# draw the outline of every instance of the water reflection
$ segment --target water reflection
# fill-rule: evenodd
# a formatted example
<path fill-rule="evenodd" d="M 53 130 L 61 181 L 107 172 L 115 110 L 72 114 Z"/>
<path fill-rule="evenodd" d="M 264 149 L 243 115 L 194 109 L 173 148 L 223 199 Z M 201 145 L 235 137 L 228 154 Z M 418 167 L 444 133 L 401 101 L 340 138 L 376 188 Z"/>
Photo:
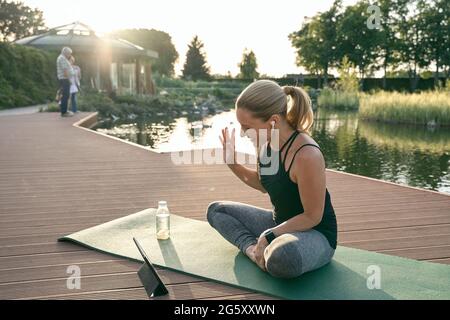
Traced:
<path fill-rule="evenodd" d="M 220 148 L 221 144 L 218 137 L 221 133 L 221 129 L 227 126 L 236 129 L 237 149 L 240 152 L 255 154 L 254 146 L 247 137 L 240 137 L 239 133 L 241 129 L 236 117 L 234 110 L 214 115 L 207 115 L 202 118 L 195 117 L 191 118 L 187 117 L 171 118 L 160 116 L 148 120 L 142 119 L 133 123 L 109 122 L 100 123 L 95 129 L 98 131 L 111 135 L 146 146 L 157 152 L 168 152 L 194 149 L 215 148 Z"/>
<path fill-rule="evenodd" d="M 450 193 L 450 176 L 449 172 L 450 156 L 450 129 L 444 128 L 431 130 L 423 127 L 392 125 L 362 121 L 358 121 L 358 113 L 330 113 L 320 110 L 314 125 L 313 137 L 321 146 L 325 154 L 328 168 L 413 186 Z"/>
<path fill-rule="evenodd" d="M 359 121 L 357 112 L 332 112 L 320 109 L 316 112 L 312 135 L 323 150 L 328 168 L 413 186 L 450 193 L 450 129 L 444 128 L 431 130 L 424 127 L 415 127 L 400 125 L 392 125 L 362 121 Z M 165 152 L 204 148 L 217 148 L 221 146 L 218 137 L 222 128 L 228 125 L 240 132 L 240 128 L 233 110 L 215 115 L 173 118 L 161 116 L 150 119 L 141 119 L 132 123 L 101 123 L 96 130 L 140 144 L 159 152 Z M 254 154 L 254 148 L 249 139 L 236 134 L 238 151 Z"/>

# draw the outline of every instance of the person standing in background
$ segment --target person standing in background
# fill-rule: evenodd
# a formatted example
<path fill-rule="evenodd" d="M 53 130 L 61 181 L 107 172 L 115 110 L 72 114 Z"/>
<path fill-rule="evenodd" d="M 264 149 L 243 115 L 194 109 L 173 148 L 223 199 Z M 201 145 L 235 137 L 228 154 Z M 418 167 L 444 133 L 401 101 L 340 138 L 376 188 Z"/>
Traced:
<path fill-rule="evenodd" d="M 70 81 L 71 83 L 70 90 L 71 108 L 73 113 L 78 113 L 77 106 L 77 98 L 76 96 L 80 89 L 81 70 L 79 66 L 75 65 L 75 59 L 73 55 L 72 55 L 70 59 L 70 63 L 71 63 L 73 69 L 73 73 L 71 78 Z"/>
<path fill-rule="evenodd" d="M 68 47 L 64 47 L 61 52 L 61 53 L 58 57 L 56 62 L 57 66 L 57 76 L 62 94 L 60 105 L 61 113 L 61 117 L 69 117 L 74 115 L 73 113 L 67 110 L 68 106 L 68 102 L 70 95 L 70 90 L 71 84 L 70 80 L 73 75 L 74 71 L 72 66 L 69 60 L 72 54 L 72 49 Z"/>

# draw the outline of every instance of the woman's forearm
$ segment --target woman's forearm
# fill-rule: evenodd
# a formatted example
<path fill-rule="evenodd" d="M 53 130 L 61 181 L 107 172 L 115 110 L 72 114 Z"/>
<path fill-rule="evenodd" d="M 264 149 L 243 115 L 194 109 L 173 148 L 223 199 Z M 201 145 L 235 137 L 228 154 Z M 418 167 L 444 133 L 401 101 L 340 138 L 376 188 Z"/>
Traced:
<path fill-rule="evenodd" d="M 229 164 L 228 166 L 235 175 L 242 181 L 249 186 L 262 192 L 265 193 L 267 192 L 262 185 L 259 178 L 258 174 L 256 170 L 250 169 L 240 164 Z"/>
<path fill-rule="evenodd" d="M 311 229 L 318 225 L 321 222 L 316 219 L 305 213 L 294 216 L 293 218 L 292 218 L 280 224 L 276 227 L 271 229 L 277 237 L 282 234 L 302 231 L 306 231 Z"/>

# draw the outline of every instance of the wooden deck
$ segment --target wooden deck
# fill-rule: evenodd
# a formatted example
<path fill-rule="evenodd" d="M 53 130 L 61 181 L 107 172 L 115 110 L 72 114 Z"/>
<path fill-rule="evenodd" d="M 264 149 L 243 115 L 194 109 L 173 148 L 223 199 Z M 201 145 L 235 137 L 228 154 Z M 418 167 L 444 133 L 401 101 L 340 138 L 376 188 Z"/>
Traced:
<path fill-rule="evenodd" d="M 198 165 L 176 166 L 171 162 L 169 154 L 159 154 L 71 125 L 89 114 L 80 114 L 73 118 L 63 118 L 53 113 L 0 116 L 0 299 L 148 299 L 136 274 L 139 264 L 92 251 L 70 243 L 58 243 L 56 238 L 157 205 L 157 200 L 166 199 L 173 213 L 205 221 L 205 209 L 210 201 L 224 199 L 244 202 L 270 209 L 269 197 L 245 186 L 223 165 Z M 327 170 L 327 183 L 337 215 L 339 227 L 339 244 L 399 256 L 439 263 L 450 264 L 450 195 L 407 187 L 349 174 Z M 270 297 L 161 269 L 161 274 L 168 287 L 171 299 L 262 299 Z M 68 290 L 66 286 L 67 266 L 76 264 L 82 268 L 81 290 Z"/>

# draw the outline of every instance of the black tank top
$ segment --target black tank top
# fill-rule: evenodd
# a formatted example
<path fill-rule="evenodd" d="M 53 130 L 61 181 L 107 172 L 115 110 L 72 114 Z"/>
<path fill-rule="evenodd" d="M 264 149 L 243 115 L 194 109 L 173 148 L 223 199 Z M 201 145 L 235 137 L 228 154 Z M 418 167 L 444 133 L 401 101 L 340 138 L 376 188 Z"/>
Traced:
<path fill-rule="evenodd" d="M 258 155 L 258 171 L 261 183 L 269 195 L 273 206 L 274 221 L 279 224 L 295 216 L 304 212 L 304 209 L 299 195 L 298 184 L 294 183 L 289 177 L 289 173 L 297 153 L 304 147 L 308 145 L 316 147 L 320 150 L 318 146 L 311 144 L 304 144 L 295 152 L 291 162 L 287 171 L 285 169 L 285 163 L 288 152 L 299 132 L 296 129 L 279 151 L 273 151 L 268 143 L 262 153 Z M 326 193 L 324 210 L 321 222 L 313 228 L 323 234 L 327 239 L 331 247 L 336 249 L 337 243 L 337 224 L 334 209 L 331 202 L 331 197 L 326 187 Z M 271 157 L 271 152 L 277 152 L 278 160 L 278 169 L 276 173 L 271 175 L 267 174 L 261 175 L 261 168 L 270 167 L 271 164 L 268 158 L 261 162 L 260 156 L 264 156 Z M 281 161 L 281 153 L 284 149 L 288 145 L 283 161 Z"/>

